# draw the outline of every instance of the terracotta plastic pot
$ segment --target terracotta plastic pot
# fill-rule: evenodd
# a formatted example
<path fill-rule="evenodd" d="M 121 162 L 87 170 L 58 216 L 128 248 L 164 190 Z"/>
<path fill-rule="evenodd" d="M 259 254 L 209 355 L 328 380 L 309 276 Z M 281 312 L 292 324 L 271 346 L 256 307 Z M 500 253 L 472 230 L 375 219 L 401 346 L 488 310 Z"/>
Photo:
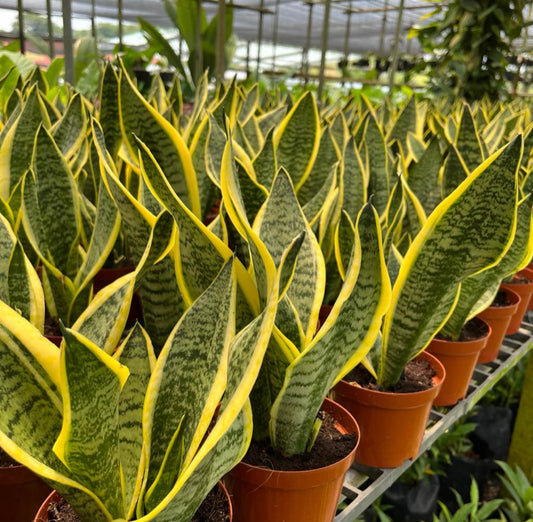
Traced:
<path fill-rule="evenodd" d="M 401 465 L 406 459 L 415 458 L 418 454 L 433 401 L 440 391 L 445 375 L 445 370 L 442 364 L 430 354 L 423 352 L 418 357 L 427 361 L 437 374 L 433 378 L 434 387 L 426 390 L 410 393 L 393 393 L 371 390 L 341 381 L 333 388 L 333 399 L 345 407 L 358 421 L 361 431 L 361 442 L 358 447 L 355 459 L 358 463 L 369 466 L 385 468 L 392 468 Z"/>
<path fill-rule="evenodd" d="M 529 283 L 517 283 L 519 282 L 502 283 L 501 288 L 508 289 L 513 291 L 520 296 L 520 301 L 516 310 L 511 319 L 508 327 L 506 331 L 506 335 L 514 334 L 519 330 L 528 306 L 530 300 L 533 293 L 533 278 L 531 278 Z"/>
<path fill-rule="evenodd" d="M 486 363 L 494 360 L 497 356 L 502 342 L 507 330 L 512 317 L 516 311 L 520 302 L 520 296 L 510 289 L 502 288 L 506 295 L 507 299 L 511 304 L 507 306 L 491 306 L 477 315 L 491 326 L 491 333 L 486 346 L 481 352 L 478 359 L 478 363 Z"/>
<path fill-rule="evenodd" d="M 50 486 L 45 483 L 36 475 L 24 466 L 19 465 L 11 467 L 0 468 L 0 486 L 1 520 L 12 522 L 26 522 L 30 521 L 39 507 L 52 490 Z"/>
<path fill-rule="evenodd" d="M 106 286 L 112 283 L 121 277 L 134 271 L 134 266 L 123 266 L 125 267 L 107 268 L 102 268 L 95 276 L 93 280 L 93 291 L 96 293 Z M 132 301 L 127 321 L 127 326 L 132 326 L 137 321 L 142 321 L 143 317 L 141 300 L 138 292 L 136 291 L 133 295 Z"/>
<path fill-rule="evenodd" d="M 307 471 L 278 471 L 257 467 L 241 462 L 227 475 L 224 480 L 229 490 L 233 505 L 235 522 L 331 522 L 334 518 L 345 475 L 353 462 L 357 446 L 340 461 L 325 467 Z M 359 428 L 352 416 L 342 407 L 326 398 L 322 408 L 335 418 L 339 429 L 346 433 L 355 433 L 359 439 Z"/>
<path fill-rule="evenodd" d="M 49 522 L 48 512 L 48 508 L 50 504 L 58 503 L 61 499 L 61 495 L 56 491 L 52 491 L 49 495 L 40 506 L 32 522 Z M 228 504 L 229 508 L 229 522 L 233 522 L 233 511 L 231 501 L 228 493 L 223 483 L 220 480 L 218 483 L 218 487 L 222 489 L 227 499 Z M 24 522 L 31 520 L 29 517 Z M 34 509 L 32 516 L 36 513 Z"/>
<path fill-rule="evenodd" d="M 532 265 L 529 265 L 529 266 L 518 273 L 518 275 L 526 277 L 532 281 L 533 281 L 533 269 Z M 533 310 L 533 292 L 529 300 L 526 310 L 528 311 Z"/>
<path fill-rule="evenodd" d="M 453 405 L 466 396 L 471 378 L 480 353 L 486 345 L 491 332 L 490 326 L 486 322 L 478 318 L 472 319 L 481 322 L 487 327 L 487 333 L 482 337 L 478 339 L 467 341 L 455 341 L 439 339 L 433 339 L 427 348 L 426 351 L 433 355 L 441 362 L 445 369 L 446 373 L 446 378 L 443 383 L 439 393 L 432 404 L 439 406 L 449 406 Z"/>

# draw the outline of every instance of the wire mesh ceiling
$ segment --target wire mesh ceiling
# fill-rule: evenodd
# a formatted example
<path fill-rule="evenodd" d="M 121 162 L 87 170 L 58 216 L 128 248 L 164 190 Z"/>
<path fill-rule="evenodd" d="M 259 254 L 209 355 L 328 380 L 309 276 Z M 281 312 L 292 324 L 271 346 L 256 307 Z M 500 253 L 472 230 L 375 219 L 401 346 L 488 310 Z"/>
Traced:
<path fill-rule="evenodd" d="M 233 32 L 243 41 L 257 42 L 261 15 L 259 11 L 263 7 L 263 22 L 262 41 L 306 48 L 308 25 L 310 29 L 310 48 L 321 49 L 324 12 L 324 0 L 235 0 Z M 385 56 L 391 54 L 399 11 L 400 0 L 332 0 L 327 48 L 343 52 L 364 54 L 370 52 Z M 172 27 L 161 0 L 123 0 L 122 15 L 124 21 L 136 22 L 140 16 L 158 27 Z M 417 42 L 406 38 L 409 28 L 419 21 L 420 17 L 432 11 L 436 5 L 428 0 L 405 0 L 401 26 L 400 51 L 416 54 L 420 49 Z M 96 17 L 118 20 L 118 0 L 94 0 L 94 13 Z M 72 17 L 90 19 L 93 10 L 92 1 L 80 1 L 72 0 Z M 24 11 L 46 15 L 46 0 L 22 0 Z M 209 18 L 217 11 L 217 1 L 205 0 L 202 4 Z M 52 14 L 58 16 L 62 14 L 62 0 L 50 0 Z M 17 9 L 17 0 L 1 0 L 0 8 Z"/>

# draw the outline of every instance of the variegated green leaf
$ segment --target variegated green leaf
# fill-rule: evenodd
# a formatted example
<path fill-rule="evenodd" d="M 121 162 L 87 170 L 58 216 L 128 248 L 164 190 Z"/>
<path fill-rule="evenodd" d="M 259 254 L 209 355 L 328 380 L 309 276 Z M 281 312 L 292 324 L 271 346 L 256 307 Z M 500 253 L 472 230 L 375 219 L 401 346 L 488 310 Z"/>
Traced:
<path fill-rule="evenodd" d="M 2 214 L 0 217 L 0 300 L 1 300 L 9 304 L 8 270 L 9 268 L 11 255 L 16 243 L 17 239 L 10 223 Z"/>
<path fill-rule="evenodd" d="M 518 206 L 516 231 L 510 248 L 496 266 L 467 278 L 462 283 L 458 302 L 451 315 L 442 329 L 443 333 L 457 339 L 466 321 L 476 315 L 491 304 L 494 293 L 498 288 L 501 281 L 506 277 L 515 273 L 526 266 L 533 255 L 533 221 L 531 195 L 521 201 Z M 487 289 L 493 290 L 487 293 Z"/>
<path fill-rule="evenodd" d="M 36 133 L 42 122 L 48 120 L 43 115 L 43 111 L 37 87 L 33 87 L 29 93 L 23 105 L 20 115 L 13 119 L 12 123 L 4 129 L 0 149 L 0 197 L 7 200 L 13 189 L 30 166 Z"/>
<path fill-rule="evenodd" d="M 63 117 L 55 124 L 51 130 L 55 141 L 64 158 L 68 161 L 77 154 L 86 135 L 87 129 L 87 118 L 81 95 L 77 93 L 71 100 Z"/>
<path fill-rule="evenodd" d="M 68 468 L 74 478 L 96 494 L 115 518 L 124 518 L 125 508 L 121 484 L 119 452 L 119 401 L 120 393 L 129 375 L 127 368 L 121 365 L 77 332 L 63 330 L 64 339 L 61 350 L 60 366 L 61 390 L 63 406 L 63 418 L 62 429 L 53 447 L 54 452 Z"/>
<path fill-rule="evenodd" d="M 23 187 L 23 217 L 24 227 L 33 247 L 39 254 L 43 262 L 55 267 L 64 274 L 72 278 L 78 267 L 72 263 L 79 240 L 81 226 L 77 190 L 68 165 L 48 131 L 41 126 L 36 137 L 33 158 L 33 172 L 29 172 L 25 177 Z"/>
<path fill-rule="evenodd" d="M 272 110 L 258 117 L 257 123 L 263 136 L 266 136 L 269 131 L 274 128 L 278 126 L 284 117 L 287 109 L 285 106 L 279 106 Z"/>
<path fill-rule="evenodd" d="M 338 179 L 338 173 L 341 166 L 340 162 L 330 167 L 327 175 L 322 186 L 317 191 L 309 201 L 304 205 L 302 209 L 305 216 L 310 225 L 314 229 L 325 209 L 326 202 L 331 199 L 333 192 L 337 189 Z"/>
<path fill-rule="evenodd" d="M 148 487 L 152 484 L 160 471 L 167 448 L 176 430 L 178 421 L 184 417 L 181 435 L 185 449 L 185 467 L 190 463 L 203 438 L 225 388 L 229 343 L 234 334 L 235 296 L 235 281 L 233 275 L 233 263 L 228 261 L 214 282 L 193 304 L 178 323 L 165 344 L 157 361 L 147 392 L 155 397 L 153 403 L 148 403 L 145 412 L 145 431 L 146 451 L 149 456 Z"/>
<path fill-rule="evenodd" d="M 451 144 L 449 150 L 448 155 L 445 161 L 442 173 L 442 197 L 444 198 L 450 195 L 467 177 L 469 173 L 454 144 Z"/>
<path fill-rule="evenodd" d="M 385 139 L 382 131 L 372 111 L 370 111 L 364 140 L 368 161 L 369 174 L 368 191 L 369 196 L 373 195 L 373 203 L 381 216 L 386 207 L 390 191 L 389 182 L 389 162 L 387 149 Z"/>
<path fill-rule="evenodd" d="M 225 147 L 226 137 L 224 133 L 213 116 L 209 115 L 208 125 L 209 131 L 207 146 L 204 152 L 207 172 L 212 181 L 216 186 L 220 186 L 220 175 L 222 156 Z"/>
<path fill-rule="evenodd" d="M 468 171 L 472 171 L 483 162 L 483 155 L 481 143 L 481 138 L 477 131 L 471 110 L 469 106 L 465 104 L 463 110 L 458 132 L 455 143 L 458 151 L 466 166 Z"/>
<path fill-rule="evenodd" d="M 354 226 L 347 212 L 343 211 L 336 230 L 335 243 L 335 254 L 338 272 L 344 281 L 349 266 L 354 245 Z"/>
<path fill-rule="evenodd" d="M 112 158 L 116 161 L 122 141 L 122 135 L 120 126 L 119 105 L 119 80 L 113 66 L 109 62 L 105 67 L 102 77 L 102 81 L 100 89 L 100 100 L 99 121 L 102 125 L 103 133 L 105 137 L 105 144 L 110 153 Z"/>
<path fill-rule="evenodd" d="M 442 164 L 442 157 L 438 140 L 435 136 L 418 160 L 410 164 L 408 168 L 408 184 L 411 189 L 419 200 L 427 214 L 431 213 L 441 200 L 441 192 L 439 182 L 439 171 Z"/>
<path fill-rule="evenodd" d="M 119 397 L 119 447 L 121 467 L 124 478 L 125 501 L 127 516 L 131 518 L 140 491 L 145 468 L 145 464 L 142 458 L 142 414 L 146 391 L 152 370 L 155 364 L 155 356 L 151 342 L 145 330 L 137 323 L 113 357 L 130 370 L 130 375 Z"/>
<path fill-rule="evenodd" d="M 359 212 L 367 199 L 366 185 L 367 185 L 364 166 L 355 142 L 352 137 L 348 142 L 344 151 L 343 162 L 341 162 L 341 182 L 343 199 L 342 202 L 342 207 L 348 214 L 352 222 L 356 219 Z"/>
<path fill-rule="evenodd" d="M 334 141 L 330 131 L 327 127 L 323 133 L 321 138 L 318 152 L 311 171 L 304 184 L 297 190 L 299 203 L 303 206 L 312 200 L 327 180 L 331 169 L 338 161 L 340 157 L 337 146 Z"/>
<path fill-rule="evenodd" d="M 142 96 L 133 84 L 124 70 L 120 82 L 119 98 L 120 102 L 120 120 L 123 138 L 129 149 L 129 154 L 133 157 L 137 157 L 135 136 L 142 140 L 150 149 L 157 160 L 174 190 L 195 215 L 200 216 L 200 203 L 196 178 L 191 155 L 185 141 L 178 131 L 153 108 Z"/>
<path fill-rule="evenodd" d="M 277 128 L 274 134 L 274 143 L 276 147 L 278 166 L 286 169 L 290 176 L 297 191 L 302 186 L 310 173 L 319 149 L 320 135 L 320 124 L 315 100 L 311 92 L 306 92 L 298 101 Z"/>
<path fill-rule="evenodd" d="M 399 378 L 406 363 L 424 349 L 448 317 L 455 303 L 461 282 L 469 276 L 497 263 L 510 245 L 516 224 L 517 170 L 522 152 L 522 140 L 520 136 L 507 147 L 487 160 L 461 184 L 459 188 L 436 208 L 410 247 L 405 257 L 393 290 L 392 305 L 384 321 L 382 357 L 379 379 L 380 385 L 387 387 L 395 383 Z"/>
<path fill-rule="evenodd" d="M 306 237 L 299 253 L 295 274 L 287 291 L 287 296 L 293 304 L 297 312 L 304 331 L 306 343 L 310 341 L 316 330 L 319 308 L 323 298 L 325 283 L 325 262 L 316 239 L 307 222 L 296 197 L 289 175 L 284 169 L 280 169 L 274 181 L 268 199 L 258 215 L 254 225 L 254 229 L 267 248 L 277 266 L 280 262 L 284 251 L 290 244 L 302 231 L 306 231 Z"/>
<path fill-rule="evenodd" d="M 264 142 L 263 147 L 256 157 L 254 159 L 253 163 L 257 178 L 257 181 L 269 190 L 271 186 L 277 170 L 277 162 L 276 151 L 273 140 L 274 131 L 270 130 L 266 136 Z"/>
<path fill-rule="evenodd" d="M 412 96 L 400 114 L 393 127 L 387 137 L 387 142 L 391 142 L 396 139 L 402 146 L 404 152 L 406 155 L 408 151 L 407 142 L 408 133 L 410 132 L 416 135 L 417 127 L 417 117 L 415 96 Z"/>
<path fill-rule="evenodd" d="M 316 416 L 325 397 L 333 384 L 366 356 L 378 334 L 381 321 L 390 301 L 390 288 L 383 253 L 378 215 L 369 204 L 361 210 L 356 227 L 357 233 L 354 250 L 342 289 L 329 316 L 313 341 L 288 368 L 283 387 L 272 409 L 270 429 L 270 436 L 273 447 L 286 455 L 304 453 L 309 444 Z"/>

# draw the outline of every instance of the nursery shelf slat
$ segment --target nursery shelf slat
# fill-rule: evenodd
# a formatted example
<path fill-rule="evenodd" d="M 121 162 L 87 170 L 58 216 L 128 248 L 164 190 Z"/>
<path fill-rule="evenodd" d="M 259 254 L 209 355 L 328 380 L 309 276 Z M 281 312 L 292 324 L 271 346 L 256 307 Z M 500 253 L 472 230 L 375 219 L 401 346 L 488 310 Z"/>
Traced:
<path fill-rule="evenodd" d="M 467 413 L 494 385 L 501 378 L 533 347 L 533 324 L 529 318 L 523 322 L 519 332 L 505 338 L 496 360 L 490 363 L 477 365 L 466 397 L 453 407 L 447 408 L 441 407 L 432 409 L 429 423 L 424 436 L 419 455 L 423 453 L 456 421 Z M 408 459 L 399 468 L 389 469 L 370 468 L 356 464 L 347 473 L 338 509 L 334 522 L 352 522 L 382 494 L 415 462 Z"/>

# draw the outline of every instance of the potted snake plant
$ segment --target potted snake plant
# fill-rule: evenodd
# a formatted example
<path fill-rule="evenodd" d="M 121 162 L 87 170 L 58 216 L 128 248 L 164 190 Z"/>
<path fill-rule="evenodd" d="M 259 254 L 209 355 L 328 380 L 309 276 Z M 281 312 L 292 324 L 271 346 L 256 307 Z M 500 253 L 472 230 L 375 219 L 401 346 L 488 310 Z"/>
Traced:
<path fill-rule="evenodd" d="M 343 380 L 335 389 L 334 398 L 349 409 L 361 423 L 362 440 L 355 459 L 362 464 L 381 467 L 394 467 L 417 455 L 432 402 L 438 393 L 444 377 L 444 368 L 436 359 L 423 351 L 446 321 L 456 305 L 462 282 L 468 277 L 496 265 L 511 245 L 515 230 L 518 187 L 517 177 L 522 151 L 522 138 L 519 136 L 484 162 L 444 200 L 432 212 L 404 255 L 392 293 L 392 303 L 384 318 L 381 343 L 377 345 L 372 358 L 374 366 L 366 386 L 360 374 L 355 379 L 359 384 L 352 385 Z M 417 359 L 428 362 L 430 380 L 424 389 L 407 393 L 393 393 L 410 362 Z M 428 366 L 422 362 L 418 366 Z"/>
<path fill-rule="evenodd" d="M 389 303 L 390 287 L 383 256 L 378 215 L 371 205 L 366 205 L 359 214 L 355 226 L 350 223 L 349 240 L 354 247 L 345 259 L 344 283 L 328 318 L 317 333 L 318 316 L 324 293 L 324 258 L 315 236 L 298 201 L 291 176 L 282 168 L 276 173 L 268 196 L 251 223 L 248 217 L 247 202 L 242 193 L 230 136 L 225 147 L 221 172 L 223 200 L 229 219 L 249 248 L 249 258 L 261 299 L 265 299 L 265 284 L 269 276 L 258 254 L 256 244 L 262 242 L 276 263 L 280 262 L 282 252 L 295 240 L 301 242 L 292 279 L 279 305 L 273 335 L 251 398 L 254 423 L 254 450 L 225 479 L 232 496 L 236 521 L 256 520 L 327 521 L 333 520 L 344 475 L 353 461 L 355 450 L 355 440 L 350 441 L 337 458 L 301 467 L 303 462 L 316 457 L 315 445 L 324 451 L 324 429 L 333 422 L 338 428 L 331 431 L 332 443 L 345 446 L 343 433 L 359 435 L 357 425 L 343 408 L 325 400 L 332 385 L 351 367 L 363 359 L 378 335 L 380 321 Z M 267 451 L 267 459 L 271 460 L 277 455 L 274 469 L 253 457 Z"/>
<path fill-rule="evenodd" d="M 230 469 L 244 455 L 251 436 L 251 414 L 248 395 L 257 374 L 275 320 L 280 284 L 292 274 L 290 261 L 294 256 L 289 248 L 284 258 L 290 260 L 276 271 L 272 265 L 266 289 L 267 297 L 255 318 L 236 331 L 237 263 L 230 257 L 213 281 L 191 304 L 172 330 L 156 361 L 151 340 L 145 329 L 137 323 L 115 351 L 124 326 L 136 279 L 142 277 L 151 264 L 161 262 L 175 241 L 174 221 L 166 212 L 156 219 L 147 247 L 135 271 L 114 282 L 89 305 L 72 328 L 62 327 L 63 341 L 59 350 L 15 310 L 0 302 L 3 335 L 0 344 L 6 378 L 0 394 L 2 409 L 0 444 L 5 451 L 47 481 L 70 503 L 82 520 L 159 520 L 188 521 L 204 497 L 226 470 Z M 123 322 L 118 330 L 114 320 L 108 320 L 110 310 L 119 310 Z M 219 402 L 218 414 L 212 423 Z"/>

